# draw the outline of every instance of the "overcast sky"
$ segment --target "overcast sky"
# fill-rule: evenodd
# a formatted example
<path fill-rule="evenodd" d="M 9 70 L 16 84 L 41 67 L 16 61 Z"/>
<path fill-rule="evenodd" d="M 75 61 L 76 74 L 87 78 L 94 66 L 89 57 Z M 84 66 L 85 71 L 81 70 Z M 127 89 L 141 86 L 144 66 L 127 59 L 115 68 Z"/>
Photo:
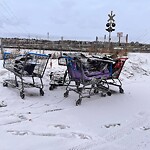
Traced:
<path fill-rule="evenodd" d="M 117 32 L 123 32 L 124 35 L 129 34 L 129 41 L 138 41 L 150 43 L 150 1 L 148 0 L 93 0 L 0 0 L 0 36 L 22 36 L 24 35 L 32 37 L 47 37 L 48 31 L 50 39 L 53 38 L 64 36 L 64 39 L 95 40 L 96 36 L 103 38 L 105 34 L 108 35 L 105 29 L 108 18 L 108 14 L 112 11 L 117 15 L 114 17 L 116 24 L 116 30 L 112 34 L 113 36 L 117 36 Z"/>

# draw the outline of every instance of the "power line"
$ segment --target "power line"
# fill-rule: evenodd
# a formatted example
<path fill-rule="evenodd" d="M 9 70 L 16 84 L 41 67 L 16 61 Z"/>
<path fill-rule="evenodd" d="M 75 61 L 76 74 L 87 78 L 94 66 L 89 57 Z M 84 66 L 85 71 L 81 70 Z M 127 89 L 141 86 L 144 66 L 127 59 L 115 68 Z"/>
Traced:
<path fill-rule="evenodd" d="M 5 16 L 7 18 L 7 22 L 14 23 L 18 25 L 16 26 L 19 31 L 20 29 L 21 33 L 23 31 L 24 32 L 28 32 L 24 26 L 23 28 L 19 22 L 20 22 L 20 18 L 19 20 L 18 18 L 15 14 L 11 7 L 9 7 L 9 6 L 5 1 L 1 1 L 0 6 L 2 7 L 5 12 L 5 15 L 2 11 L 4 18 Z M 6 16 L 7 13 L 8 16 Z"/>

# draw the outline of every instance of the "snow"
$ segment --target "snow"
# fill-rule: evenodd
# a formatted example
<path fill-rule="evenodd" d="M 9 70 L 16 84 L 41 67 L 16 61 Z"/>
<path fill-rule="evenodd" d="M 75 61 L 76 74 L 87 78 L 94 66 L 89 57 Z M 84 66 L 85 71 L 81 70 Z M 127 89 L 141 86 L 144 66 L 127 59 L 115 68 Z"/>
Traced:
<path fill-rule="evenodd" d="M 49 64 L 43 78 L 45 95 L 40 97 L 39 89 L 31 88 L 25 90 L 25 99 L 23 100 L 20 98 L 18 90 L 10 87 L 3 87 L 3 81 L 12 75 L 10 72 L 3 68 L 3 61 L 0 61 L 0 102 L 6 104 L 6 107 L 0 107 L 0 149 L 3 150 L 61 150 L 127 150 L 150 150 L 150 108 L 149 110 L 150 102 L 149 98 L 150 80 L 150 53 L 129 53 L 128 57 L 120 77 L 123 84 L 124 94 L 120 94 L 117 87 L 115 90 L 118 91 L 112 94 L 112 96 L 101 97 L 99 94 L 95 95 L 90 98 L 85 98 L 80 106 L 75 106 L 75 102 L 78 98 L 77 94 L 71 91 L 67 98 L 62 97 L 65 91 L 65 87 L 61 86 L 51 91 L 49 89 L 49 73 L 52 71 L 64 71 L 66 67 L 58 66 L 57 60 L 53 60 L 53 66 L 51 69 Z"/>

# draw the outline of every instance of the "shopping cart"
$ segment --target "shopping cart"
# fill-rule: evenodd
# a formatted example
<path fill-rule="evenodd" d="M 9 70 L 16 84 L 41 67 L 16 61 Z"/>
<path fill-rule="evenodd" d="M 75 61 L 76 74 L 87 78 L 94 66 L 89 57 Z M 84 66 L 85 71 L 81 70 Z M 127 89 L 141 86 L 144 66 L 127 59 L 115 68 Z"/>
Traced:
<path fill-rule="evenodd" d="M 99 65 L 101 65 L 98 69 L 94 70 L 94 67 L 87 61 L 88 59 L 87 57 L 70 55 L 65 55 L 67 56 L 63 56 L 66 60 L 67 69 L 69 78 L 69 80 L 68 84 L 66 88 L 66 92 L 64 93 L 64 97 L 68 97 L 70 91 L 74 91 L 75 92 L 79 95 L 79 99 L 76 101 L 76 105 L 80 105 L 82 100 L 82 98 L 90 98 L 91 95 L 98 93 L 98 91 L 99 91 L 103 92 L 101 94 L 103 95 L 104 90 L 99 86 L 103 80 L 104 80 L 110 77 L 111 75 L 111 71 L 110 73 L 107 67 L 110 62 L 101 60 Z M 109 91 L 109 89 L 106 89 L 107 94 L 110 96 L 111 94 Z M 84 94 L 85 90 L 88 90 L 88 93 Z M 72 80 L 74 84 L 70 84 L 72 83 Z M 92 71 L 91 69 L 92 67 Z"/>
<path fill-rule="evenodd" d="M 51 56 L 51 54 L 45 55 L 47 54 L 41 54 L 30 52 L 27 53 L 22 55 L 8 52 L 4 52 L 3 59 L 4 59 L 3 63 L 3 67 L 12 73 L 13 73 L 15 78 L 13 79 L 10 78 L 5 80 L 4 79 L 3 86 L 7 86 L 10 85 L 13 87 L 17 88 L 20 92 L 20 96 L 23 100 L 25 96 L 24 91 L 25 88 L 33 87 L 41 89 L 40 90 L 40 95 L 43 96 L 44 94 L 43 87 L 44 87 L 42 79 L 48 63 L 49 59 Z M 37 83 L 37 79 L 38 77 L 40 81 L 38 82 Z M 32 82 L 29 82 L 29 79 L 30 77 Z"/>
<path fill-rule="evenodd" d="M 119 87 L 119 91 L 120 93 L 124 93 L 124 89 L 122 87 L 122 83 L 120 79 L 119 78 L 120 75 L 122 70 L 125 63 L 128 58 L 126 56 L 125 58 L 123 57 L 121 58 L 119 58 L 115 59 L 115 63 L 112 68 L 112 74 L 111 78 L 108 79 L 107 82 L 110 86 L 111 85 Z"/>
<path fill-rule="evenodd" d="M 120 93 L 124 93 L 124 89 L 122 87 L 122 83 L 120 79 L 119 78 L 121 72 L 125 63 L 128 58 L 126 57 L 121 57 L 121 58 L 119 57 L 114 59 L 110 57 L 112 56 L 106 56 L 102 57 L 96 56 L 92 56 L 97 59 L 101 59 L 108 60 L 114 62 L 110 65 L 112 65 L 112 67 L 109 67 L 109 71 L 112 72 L 112 75 L 106 80 L 103 81 L 103 88 L 110 89 L 110 86 L 108 85 L 111 85 L 119 87 L 119 91 Z"/>
<path fill-rule="evenodd" d="M 49 90 L 52 90 L 59 86 L 65 86 L 67 82 L 67 78 L 66 80 L 67 76 L 67 70 L 63 71 L 60 71 L 50 72 L 50 76 L 49 74 L 50 78 L 50 83 Z"/>

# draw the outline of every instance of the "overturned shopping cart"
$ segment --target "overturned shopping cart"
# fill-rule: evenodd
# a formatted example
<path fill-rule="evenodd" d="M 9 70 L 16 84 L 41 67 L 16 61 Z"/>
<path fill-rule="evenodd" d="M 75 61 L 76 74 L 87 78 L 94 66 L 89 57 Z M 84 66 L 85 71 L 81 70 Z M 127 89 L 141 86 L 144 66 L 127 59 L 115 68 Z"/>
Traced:
<path fill-rule="evenodd" d="M 60 70 L 55 71 L 51 71 L 49 75 L 50 77 L 50 83 L 49 90 L 53 90 L 59 86 L 67 86 L 69 81 L 67 68 L 66 59 L 67 58 L 63 57 L 67 55 L 64 53 L 63 52 L 63 56 L 59 57 L 58 60 L 58 65 L 61 65 L 62 67 L 62 69 Z"/>
<path fill-rule="evenodd" d="M 23 100 L 25 96 L 24 91 L 25 88 L 33 87 L 41 89 L 40 90 L 40 95 L 42 96 L 44 95 L 43 86 L 44 88 L 42 79 L 48 63 L 49 59 L 51 55 L 41 54 L 30 52 L 27 53 L 22 55 L 20 54 L 16 54 L 8 52 L 4 52 L 3 59 L 4 59 L 3 63 L 3 67 L 9 71 L 14 74 L 14 79 L 8 79 L 4 80 L 3 85 L 3 86 L 7 86 L 10 85 L 13 87 L 17 88 L 20 92 L 20 96 Z M 32 82 L 29 82 L 29 79 L 30 77 Z M 37 83 L 37 80 L 39 77 L 39 81 Z"/>
<path fill-rule="evenodd" d="M 67 79 L 66 81 L 67 75 L 67 70 L 63 71 L 60 71 L 50 72 L 50 76 L 49 74 L 50 78 L 50 83 L 49 90 L 52 90 L 59 86 L 65 86 L 67 83 Z"/>

